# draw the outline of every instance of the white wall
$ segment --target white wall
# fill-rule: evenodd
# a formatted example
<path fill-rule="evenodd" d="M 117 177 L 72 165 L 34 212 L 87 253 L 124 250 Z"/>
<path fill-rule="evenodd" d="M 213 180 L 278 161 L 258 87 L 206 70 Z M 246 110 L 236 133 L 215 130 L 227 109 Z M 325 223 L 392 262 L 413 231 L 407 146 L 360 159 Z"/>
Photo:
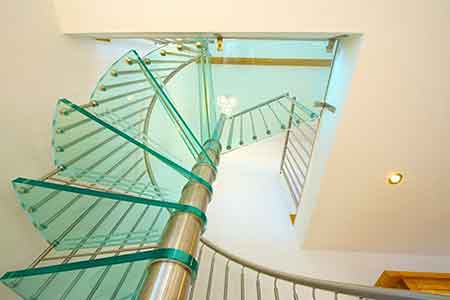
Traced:
<path fill-rule="evenodd" d="M 124 35 L 128 33 L 175 32 L 281 32 L 320 34 L 334 32 L 362 33 L 363 39 L 351 84 L 336 134 L 336 141 L 326 166 L 312 219 L 304 245 L 311 249 L 330 249 L 406 253 L 429 255 L 446 255 L 450 250 L 450 239 L 446 239 L 438 228 L 448 228 L 450 224 L 450 210 L 448 177 L 450 144 L 450 124 L 447 120 L 450 112 L 450 90 L 448 68 L 450 64 L 450 0 L 379 1 L 359 0 L 329 1 L 330 0 L 230 1 L 219 3 L 203 0 L 185 2 L 179 1 L 166 1 L 155 3 L 144 0 L 129 1 L 127 6 L 140 8 L 124 12 L 123 3 L 104 0 L 93 1 L 83 0 L 75 1 L 55 0 L 63 30 L 68 33 L 107 33 Z M 385 176 L 393 170 L 402 170 L 407 174 L 405 184 L 396 188 L 385 185 Z M 384 238 L 373 239 L 374 234 Z M 348 174 L 357 174 L 349 179 Z"/>
<path fill-rule="evenodd" d="M 140 50 L 148 49 L 150 44 L 137 41 L 124 41 L 120 43 L 98 43 L 91 39 L 76 39 L 61 35 L 57 25 L 51 0 L 35 1 L 18 0 L 5 2 L 1 12 L 0 25 L 2 44 L 0 48 L 2 60 L 0 83 L 1 87 L 1 111 L 0 126 L 2 134 L 2 142 L 0 160 L 1 171 L 0 176 L 0 226 L 1 230 L 0 247 L 0 273 L 27 266 L 46 246 L 45 241 L 33 227 L 20 207 L 11 188 L 11 179 L 20 176 L 35 178 L 43 175 L 52 168 L 50 157 L 51 123 L 54 107 L 59 97 L 66 97 L 77 103 L 85 103 L 99 76 L 111 62 L 127 49 L 134 47 Z M 2 285 L 0 289 L 0 299 L 6 299 L 15 297 Z"/>
<path fill-rule="evenodd" d="M 214 186 L 214 197 L 208 209 L 208 226 L 205 237 L 232 253 L 259 264 L 277 270 L 324 279 L 362 284 L 373 285 L 380 274 L 385 270 L 418 270 L 434 272 L 447 272 L 450 268 L 450 256 L 424 256 L 403 254 L 331 251 L 312 251 L 301 249 L 297 240 L 297 230 L 290 223 L 288 215 L 290 211 L 290 198 L 279 174 L 279 164 L 285 135 L 280 136 L 222 155 L 218 176 Z M 223 287 L 225 260 L 218 255 L 214 271 L 214 282 L 211 299 L 222 299 Z M 197 299 L 204 299 L 208 279 L 211 253 L 204 250 L 198 282 Z M 230 278 L 230 299 L 239 299 L 240 287 L 239 267 L 231 263 L 232 271 Z M 256 299 L 249 296 L 255 295 L 255 274 L 247 270 L 246 285 L 247 299 Z M 265 279 L 262 299 L 273 299 L 272 281 Z M 282 295 L 281 299 L 290 299 L 291 286 L 281 283 L 280 288 Z M 298 288 L 303 294 L 303 299 L 310 299 L 311 290 Z M 317 299 L 333 299 L 333 295 L 329 293 Z M 303 218 L 302 213 L 296 218 Z"/>

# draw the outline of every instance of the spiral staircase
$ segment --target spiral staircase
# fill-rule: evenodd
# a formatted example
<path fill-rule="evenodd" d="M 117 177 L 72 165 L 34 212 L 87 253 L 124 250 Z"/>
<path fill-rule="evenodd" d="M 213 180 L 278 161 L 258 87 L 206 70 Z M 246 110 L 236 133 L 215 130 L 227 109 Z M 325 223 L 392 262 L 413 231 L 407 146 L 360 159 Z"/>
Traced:
<path fill-rule="evenodd" d="M 52 152 L 55 169 L 37 180 L 20 177 L 12 181 L 20 204 L 32 223 L 50 246 L 25 269 L 7 272 L 0 280 L 23 300 L 78 299 L 216 299 L 212 292 L 213 286 L 221 286 L 221 299 L 267 298 L 267 294 L 276 299 L 325 298 L 324 290 L 335 298 L 350 296 L 375 299 L 450 299 L 450 297 L 360 286 L 292 275 L 260 266 L 236 256 L 200 236 L 207 226 L 206 208 L 213 191 L 212 186 L 220 155 L 284 132 L 309 128 L 315 137 L 320 114 L 301 103 L 292 95 L 280 91 L 280 95 L 228 116 L 217 112 L 212 83 L 208 40 L 199 39 L 189 45 L 161 40 L 158 47 L 142 57 L 132 49 L 115 62 L 100 79 L 88 103 L 76 104 L 67 99 L 57 101 L 53 122 Z M 171 80 L 192 65 L 197 65 L 198 102 L 194 103 L 169 96 Z M 282 169 L 284 176 L 294 180 L 290 169 Z M 185 279 L 176 283 L 175 270 Z M 178 220 L 191 229 L 178 229 Z M 288 148 L 287 160 L 292 167 L 289 157 L 293 155 Z"/>

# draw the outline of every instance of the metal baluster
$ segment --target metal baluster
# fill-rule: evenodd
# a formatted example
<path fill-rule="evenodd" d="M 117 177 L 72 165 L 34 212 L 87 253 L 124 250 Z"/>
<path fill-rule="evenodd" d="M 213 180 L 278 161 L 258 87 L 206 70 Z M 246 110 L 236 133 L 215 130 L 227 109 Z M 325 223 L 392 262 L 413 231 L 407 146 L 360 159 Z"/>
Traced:
<path fill-rule="evenodd" d="M 271 134 L 271 132 L 268 127 L 267 123 L 260 107 L 258 110 L 262 119 L 266 130 L 266 134 L 269 135 Z"/>
<path fill-rule="evenodd" d="M 134 264 L 134 262 L 127 267 L 127 268 L 122 276 L 121 280 L 119 282 L 111 297 L 111 300 L 117 299 L 116 298 L 125 280 Z M 155 219 L 153 220 L 152 225 L 151 225 L 143 239 L 142 243 L 139 245 L 140 247 L 144 245 L 145 241 L 150 234 L 153 228 L 160 216 L 164 208 L 160 208 Z M 141 251 L 140 249 L 136 252 L 138 253 Z M 147 272 L 143 272 L 144 276 Z M 199 258 L 199 262 L 200 264 L 200 260 Z"/>
<path fill-rule="evenodd" d="M 284 168 L 282 168 L 281 172 L 285 179 L 288 186 L 288 189 L 296 207 L 298 207 L 299 203 L 299 199 L 298 201 L 297 196 L 295 193 L 293 189 L 290 181 L 288 177 Z"/>
<path fill-rule="evenodd" d="M 297 284 L 293 283 L 293 296 L 294 300 L 299 300 L 299 297 L 296 290 L 296 285 Z"/>
<path fill-rule="evenodd" d="M 286 160 L 287 161 L 287 165 L 289 166 L 291 170 L 294 175 L 295 178 L 298 183 L 298 184 L 301 188 L 303 191 L 303 186 L 304 186 L 302 181 L 300 179 L 292 164 L 292 163 L 288 157 Z"/>
<path fill-rule="evenodd" d="M 293 119 L 292 114 L 290 114 L 288 120 L 288 130 L 287 130 L 283 148 L 281 161 L 280 166 L 280 174 L 282 169 L 284 164 L 285 164 L 286 154 L 288 146 L 288 141 L 290 137 L 292 125 L 292 121 Z M 292 102 L 291 108 L 291 112 L 295 111 L 294 110 L 294 105 Z"/>
<path fill-rule="evenodd" d="M 261 286 L 260 277 L 260 272 L 258 272 L 257 275 L 256 283 L 257 293 L 257 300 L 261 300 L 262 298 Z"/>
<path fill-rule="evenodd" d="M 228 259 L 226 264 L 225 273 L 224 289 L 224 293 L 223 300 L 228 300 L 228 290 L 229 272 L 229 266 L 230 260 Z"/>
<path fill-rule="evenodd" d="M 147 61 L 146 64 L 157 64 L 162 63 L 162 64 L 166 63 L 171 64 L 182 64 L 187 62 L 189 60 L 159 60 L 146 58 Z"/>
<path fill-rule="evenodd" d="M 277 114 L 275 112 L 270 104 L 268 104 L 268 107 L 271 111 L 276 119 L 280 124 L 280 128 L 284 130 L 285 128 L 286 130 L 286 127 L 279 118 Z"/>
<path fill-rule="evenodd" d="M 278 278 L 275 278 L 274 283 L 274 295 L 276 300 L 279 300 L 279 292 L 277 284 Z"/>
<path fill-rule="evenodd" d="M 313 127 L 307 123 L 305 119 L 304 119 L 294 111 L 294 115 L 301 121 L 311 130 L 314 132 L 315 131 Z M 285 106 L 280 102 L 278 102 L 282 108 L 288 112 L 289 114 L 289 111 L 286 106 Z M 297 124 L 300 122 L 296 122 Z"/>
<path fill-rule="evenodd" d="M 291 110 L 289 110 L 283 103 L 282 104 L 280 100 L 278 103 L 283 110 L 286 111 L 287 114 L 292 118 L 293 114 L 294 115 L 299 118 L 299 116 L 295 113 L 294 108 L 294 107 L 293 105 Z M 299 120 L 294 121 L 298 124 L 299 124 Z M 291 104 L 294 105 L 293 103 Z"/>
<path fill-rule="evenodd" d="M 249 114 L 250 114 L 251 124 L 253 136 L 252 135 L 253 140 L 257 140 L 257 137 L 255 127 L 254 121 L 252 113 L 252 111 L 250 111 Z"/>
<path fill-rule="evenodd" d="M 55 150 L 58 152 L 61 152 L 68 149 L 69 148 L 95 135 L 100 132 L 107 130 L 107 128 L 105 127 L 100 127 L 90 132 L 78 137 L 67 143 L 63 145 L 57 146 Z M 147 107 L 143 107 L 138 110 L 127 115 L 116 119 L 112 120 L 111 125 L 113 124 L 117 124 L 122 121 L 127 120 L 132 117 L 147 110 Z M 113 112 L 112 111 L 108 111 L 101 114 L 102 115 L 104 116 L 109 114 Z M 108 121 L 110 120 L 105 120 Z"/>
<path fill-rule="evenodd" d="M 105 268 L 90 293 L 86 299 L 91 300 L 95 293 L 100 286 L 112 266 L 110 265 Z M 115 232 L 128 215 L 131 210 L 135 207 L 136 203 L 132 203 L 125 212 L 116 223 L 113 228 L 108 235 L 109 236 Z M 146 212 L 146 208 L 143 211 L 133 226 L 130 231 L 125 238 L 123 244 L 119 248 L 119 250 L 123 249 L 132 233 L 133 233 L 139 224 L 143 217 Z M 127 192 L 129 192 L 142 178 L 147 172 L 145 169 L 135 180 L 133 184 L 132 184 Z M 138 197 L 142 195 L 148 187 L 148 185 L 138 193 Z M 119 252 L 113 256 L 117 256 L 121 253 Z M 146 206 L 147 209 L 150 206 Z M 104 244 L 103 242 L 101 248 Z"/>
<path fill-rule="evenodd" d="M 208 283 L 207 289 L 206 300 L 210 300 L 212 284 L 212 280 L 214 271 L 214 266 L 215 262 L 216 252 L 213 253 L 215 254 L 213 254 L 210 266 L 210 269 Z"/>
<path fill-rule="evenodd" d="M 163 49 L 160 53 L 161 56 L 168 56 L 166 55 L 176 56 L 192 58 L 196 57 L 194 56 L 182 53 L 178 53 L 164 50 Z"/>
<path fill-rule="evenodd" d="M 309 156 L 313 155 L 312 154 L 312 149 L 310 150 L 307 149 L 303 144 L 302 140 L 296 135 L 294 131 L 293 132 L 292 136 L 294 137 L 294 138 L 298 143 L 301 147 L 304 152 Z"/>
<path fill-rule="evenodd" d="M 241 115 L 240 118 L 240 139 L 239 144 L 242 145 L 244 144 L 243 137 L 243 115 Z"/>
<path fill-rule="evenodd" d="M 338 292 L 334 292 L 334 300 L 338 300 Z"/>
<path fill-rule="evenodd" d="M 139 295 L 139 291 L 140 291 L 144 283 L 145 277 L 146 279 L 147 272 L 144 271 L 140 279 L 136 288 L 132 299 L 130 300 L 136 300 Z"/>
<path fill-rule="evenodd" d="M 91 170 L 99 165 L 112 155 L 124 147 L 128 144 L 128 142 L 124 142 L 116 148 L 100 159 L 88 167 L 78 176 L 77 177 L 78 179 L 82 177 L 85 173 Z M 45 197 L 37 203 L 29 207 L 28 211 L 35 211 L 44 204 L 49 201 L 61 192 L 62 191 L 55 191 L 50 193 Z M 76 178 L 71 180 L 71 184 L 77 181 L 77 179 Z M 59 168 L 64 169 L 63 167 L 59 167 Z"/>
<path fill-rule="evenodd" d="M 198 259 L 197 258 L 198 262 L 198 266 L 200 267 L 201 260 L 204 246 L 204 244 L 202 244 L 199 250 Z M 196 283 L 195 281 L 192 285 L 191 290 L 190 288 L 189 300 L 192 300 L 193 298 L 195 287 L 196 286 L 195 283 Z"/>
<path fill-rule="evenodd" d="M 85 195 L 80 194 L 76 196 L 59 210 L 45 221 L 41 225 L 47 227 L 59 217 L 66 211 L 77 201 L 82 197 Z M 136 148 L 115 165 L 115 168 L 129 158 L 134 154 L 137 152 L 138 148 Z M 134 163 L 133 168 L 142 160 L 140 159 Z M 96 180 L 97 183 L 100 180 Z"/>
<path fill-rule="evenodd" d="M 316 289 L 314 288 L 312 288 L 312 299 L 315 300 L 316 300 Z"/>
<path fill-rule="evenodd" d="M 291 145 L 295 152 L 302 162 L 302 163 L 305 167 L 306 168 L 308 167 L 308 163 L 305 161 L 303 157 L 298 150 L 294 144 L 291 139 L 288 141 L 290 145 Z"/>
<path fill-rule="evenodd" d="M 93 152 L 102 146 L 103 146 L 115 139 L 121 136 L 117 134 L 113 134 L 113 135 L 94 146 L 89 149 L 73 159 L 67 162 L 65 162 L 64 166 L 67 167 L 77 162 Z M 145 120 L 146 119 L 142 119 L 131 125 L 130 128 L 136 126 L 144 122 Z M 130 129 L 128 128 L 123 129 L 125 130 Z"/>
<path fill-rule="evenodd" d="M 114 84 L 107 85 L 103 85 L 103 84 L 99 86 L 99 90 L 102 91 L 106 91 L 114 88 L 123 87 L 129 85 L 137 84 L 142 83 L 146 83 L 147 81 L 147 79 L 138 79 L 140 80 L 135 80 L 122 82 Z"/>
<path fill-rule="evenodd" d="M 235 118 L 234 116 L 231 120 L 231 124 L 230 126 L 228 138 L 227 145 L 227 150 L 230 150 L 232 146 L 232 142 L 234 127 Z"/>
<path fill-rule="evenodd" d="M 296 194 L 300 196 L 301 195 L 301 191 L 299 190 L 297 185 L 296 185 L 292 174 L 290 169 L 285 164 L 284 169 L 286 172 L 296 192 Z"/>
<path fill-rule="evenodd" d="M 300 125 L 299 127 L 298 125 L 297 130 L 301 135 L 302 135 L 305 140 L 307 140 L 308 143 L 312 146 L 314 142 L 307 134 L 305 134 Z"/>
<path fill-rule="evenodd" d="M 242 266 L 241 271 L 241 300 L 245 300 L 245 268 L 246 267 Z"/>
<path fill-rule="evenodd" d="M 304 174 L 302 169 L 299 164 L 296 160 L 291 151 L 288 146 L 287 148 L 287 156 L 288 158 L 293 160 L 297 168 L 301 174 L 303 178 L 305 178 L 305 174 Z"/>
<path fill-rule="evenodd" d="M 82 241 L 80 241 L 75 249 L 71 251 L 67 257 L 63 260 L 62 264 L 67 263 L 79 250 L 83 244 L 97 229 L 103 222 L 112 212 L 119 203 L 118 201 L 112 205 L 109 209 L 94 226 L 87 234 Z M 53 280 L 58 273 L 53 273 L 38 289 L 33 295 L 32 297 L 37 299 Z M 130 168 L 116 180 L 110 188 L 111 190 L 128 174 L 133 170 L 135 166 Z M 90 206 L 87 210 L 95 207 L 101 200 L 101 198 L 97 198 L 93 205 Z M 87 215 L 83 211 L 83 218 Z M 60 299 L 64 299 L 63 297 Z"/>
<path fill-rule="evenodd" d="M 108 98 L 99 99 L 95 99 L 96 103 L 99 105 L 103 104 L 116 100 L 129 96 L 131 96 L 145 91 L 149 91 L 153 89 L 152 87 L 145 87 L 147 88 L 143 88 L 136 90 L 131 91 L 123 94 L 116 95 Z"/>

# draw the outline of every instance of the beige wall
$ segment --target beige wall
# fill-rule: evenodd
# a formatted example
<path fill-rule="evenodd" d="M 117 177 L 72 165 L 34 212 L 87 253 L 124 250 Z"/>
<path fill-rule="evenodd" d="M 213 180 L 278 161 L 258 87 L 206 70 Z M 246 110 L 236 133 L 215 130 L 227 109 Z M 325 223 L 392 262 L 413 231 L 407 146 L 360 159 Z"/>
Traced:
<path fill-rule="evenodd" d="M 57 26 L 51 0 L 34 1 L 16 0 L 5 2 L 1 12 L 0 24 L 2 41 L 0 50 L 2 59 L 0 75 L 1 89 L 0 101 L 1 107 L 0 127 L 2 134 L 0 156 L 0 233 L 0 273 L 27 266 L 47 244 L 33 227 L 20 207 L 11 188 L 11 179 L 20 176 L 36 178 L 44 174 L 52 168 L 50 159 L 51 123 L 54 107 L 59 97 L 67 97 L 77 103 L 85 103 L 99 76 L 109 63 L 130 47 L 140 48 L 148 48 L 138 42 L 126 42 L 109 44 L 97 43 L 91 39 L 76 39 L 61 35 Z M 12 294 L 1 285 L 0 290 L 0 299 L 13 299 Z"/>

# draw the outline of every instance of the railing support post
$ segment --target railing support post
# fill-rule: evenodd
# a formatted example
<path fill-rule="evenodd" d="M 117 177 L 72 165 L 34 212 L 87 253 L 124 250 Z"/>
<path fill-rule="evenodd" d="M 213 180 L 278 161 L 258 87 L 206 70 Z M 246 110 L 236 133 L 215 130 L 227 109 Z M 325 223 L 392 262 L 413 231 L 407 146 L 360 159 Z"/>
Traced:
<path fill-rule="evenodd" d="M 140 292 L 139 300 L 185 300 L 188 296 L 192 281 L 190 272 L 185 266 L 173 261 L 157 261 L 150 264 L 148 268 L 149 273 Z M 177 213 L 172 215 L 167 224 L 161 240 L 160 247 L 165 248 L 175 248 L 183 251 L 195 257 L 197 251 L 202 230 L 201 221 L 195 216 L 188 213 Z M 209 190 L 197 181 L 191 180 L 184 186 L 181 196 L 180 203 L 197 207 L 205 212 L 212 195 Z M 216 165 L 218 164 L 221 151 L 220 138 L 225 120 L 225 115 L 222 115 L 217 123 L 212 139 L 205 142 L 204 149 Z M 203 178 L 211 184 L 215 179 L 216 175 L 214 169 L 207 163 L 201 154 L 192 169 L 193 173 Z"/>

